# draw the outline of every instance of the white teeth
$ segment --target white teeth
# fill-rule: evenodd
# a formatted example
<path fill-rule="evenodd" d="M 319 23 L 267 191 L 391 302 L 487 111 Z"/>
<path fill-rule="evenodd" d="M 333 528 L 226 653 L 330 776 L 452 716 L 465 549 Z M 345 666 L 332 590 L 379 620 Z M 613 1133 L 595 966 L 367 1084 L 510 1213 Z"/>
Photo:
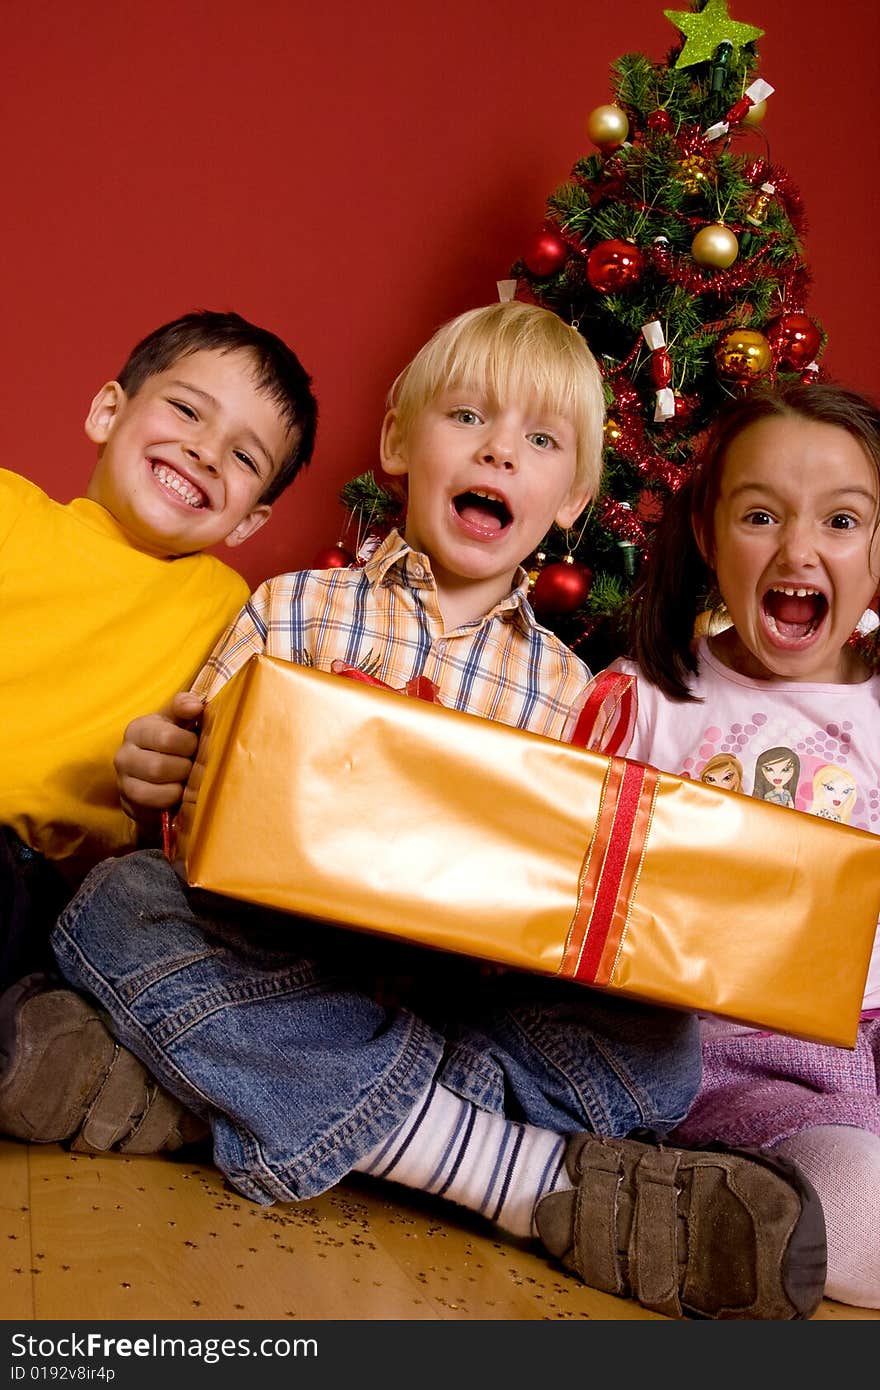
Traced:
<path fill-rule="evenodd" d="M 200 508 L 204 503 L 203 494 L 192 486 L 185 478 L 174 470 L 161 463 L 154 466 L 154 473 L 161 482 L 175 492 L 189 505 L 194 508 Z"/>
<path fill-rule="evenodd" d="M 483 497 L 489 500 L 499 500 L 498 495 L 484 490 L 476 489 L 470 489 L 471 493 L 476 496 Z"/>

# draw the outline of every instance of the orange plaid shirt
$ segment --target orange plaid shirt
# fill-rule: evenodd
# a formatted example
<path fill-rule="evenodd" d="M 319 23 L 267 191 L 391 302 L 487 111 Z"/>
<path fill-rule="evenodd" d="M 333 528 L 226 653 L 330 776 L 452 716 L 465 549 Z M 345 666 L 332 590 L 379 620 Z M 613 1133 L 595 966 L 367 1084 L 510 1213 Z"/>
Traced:
<path fill-rule="evenodd" d="M 413 551 L 397 531 L 392 531 L 363 567 L 297 571 L 269 579 L 255 591 L 200 673 L 195 689 L 207 700 L 252 656 L 259 653 L 329 670 L 334 660 L 345 661 L 397 689 L 420 675 L 434 681 L 443 705 L 557 739 L 562 737 L 571 707 L 582 696 L 591 677 L 588 668 L 560 639 L 537 623 L 527 599 L 527 575 L 520 567 L 511 593 L 479 621 L 446 631 L 428 558 Z"/>

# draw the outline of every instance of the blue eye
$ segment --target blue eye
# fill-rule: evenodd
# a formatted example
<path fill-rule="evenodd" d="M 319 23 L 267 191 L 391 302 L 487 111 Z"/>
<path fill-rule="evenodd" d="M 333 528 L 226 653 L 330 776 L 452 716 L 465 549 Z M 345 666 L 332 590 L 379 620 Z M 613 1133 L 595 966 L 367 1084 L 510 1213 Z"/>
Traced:
<path fill-rule="evenodd" d="M 556 440 L 550 435 L 543 432 L 536 432 L 529 436 L 532 443 L 541 450 L 556 448 Z"/>
<path fill-rule="evenodd" d="M 451 414 L 452 418 L 463 424 L 474 424 L 481 423 L 481 418 L 476 410 L 471 408 L 463 407 L 452 409 Z"/>

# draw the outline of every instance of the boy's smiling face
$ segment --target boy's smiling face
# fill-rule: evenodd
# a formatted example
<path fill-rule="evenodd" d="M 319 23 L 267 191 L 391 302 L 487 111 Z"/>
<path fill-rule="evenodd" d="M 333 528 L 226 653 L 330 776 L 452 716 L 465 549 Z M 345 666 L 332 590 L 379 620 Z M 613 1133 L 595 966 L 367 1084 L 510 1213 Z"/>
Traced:
<path fill-rule="evenodd" d="M 403 438 L 392 410 L 386 418 L 382 439 L 382 466 L 388 474 L 407 477 L 406 540 L 413 549 L 428 554 L 441 597 L 472 586 L 479 611 L 487 612 L 510 591 L 516 569 L 534 550 L 554 522 L 570 527 L 588 501 L 588 493 L 576 486 L 577 440 L 572 422 L 529 403 L 499 403 L 483 393 L 465 388 L 446 390 L 422 407 Z"/>
<path fill-rule="evenodd" d="M 179 359 L 167 370 L 149 377 L 132 397 L 116 382 L 107 383 L 95 398 L 86 421 L 86 433 L 99 447 L 98 461 L 85 494 L 112 514 L 138 549 L 161 556 L 177 556 L 202 551 L 220 542 L 237 546 L 267 521 L 271 508 L 260 500 L 291 446 L 291 434 L 277 404 L 257 384 L 252 356 L 246 351 L 197 350 Z"/>

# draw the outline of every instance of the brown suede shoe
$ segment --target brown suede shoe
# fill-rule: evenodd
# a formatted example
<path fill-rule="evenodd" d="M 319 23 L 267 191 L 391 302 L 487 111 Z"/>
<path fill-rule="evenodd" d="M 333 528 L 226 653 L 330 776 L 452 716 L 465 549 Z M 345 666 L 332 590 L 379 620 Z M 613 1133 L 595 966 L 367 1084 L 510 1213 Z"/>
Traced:
<path fill-rule="evenodd" d="M 826 1273 L 826 1244 L 823 1212 L 814 1190 L 793 1165 L 757 1151 L 674 1148 L 627 1139 L 601 1139 L 579 1133 L 568 1140 L 565 1165 L 575 1189 L 547 1194 L 537 1204 L 534 1223 L 547 1250 L 591 1287 L 613 1294 L 632 1297 L 648 1308 L 668 1316 L 721 1319 L 784 1320 L 809 1318 L 822 1299 Z"/>
<path fill-rule="evenodd" d="M 9 988 L 0 998 L 0 1133 L 36 1143 L 71 1142 L 71 1149 L 82 1152 L 114 1152 L 140 1154 L 173 1150 L 208 1136 L 208 1127 L 159 1086 L 140 1062 L 117 1043 L 105 1025 L 105 1016 L 85 998 L 42 975 L 30 975 Z"/>

